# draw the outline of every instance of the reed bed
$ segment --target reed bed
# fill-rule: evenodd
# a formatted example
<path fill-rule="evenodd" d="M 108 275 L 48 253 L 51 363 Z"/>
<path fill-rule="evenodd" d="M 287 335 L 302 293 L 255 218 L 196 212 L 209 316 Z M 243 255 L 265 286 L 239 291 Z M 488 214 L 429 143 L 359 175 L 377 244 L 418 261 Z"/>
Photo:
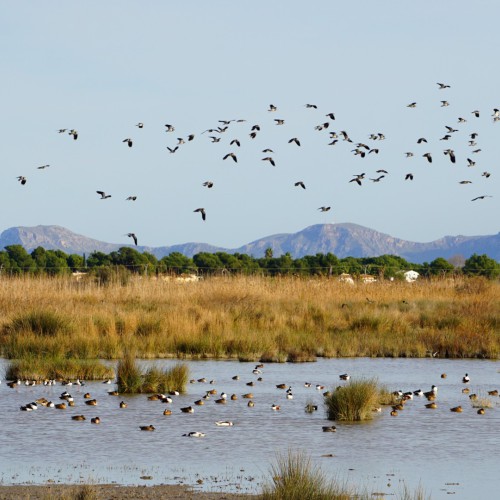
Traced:
<path fill-rule="evenodd" d="M 70 278 L 23 277 L 0 280 L 0 355 L 11 358 L 21 358 L 28 355 L 51 355 L 85 359 L 91 358 L 120 359 L 127 350 L 132 350 L 145 359 L 162 357 L 260 359 L 281 362 L 311 361 L 317 357 L 424 357 L 433 354 L 439 357 L 499 358 L 500 354 L 500 283 L 464 277 L 411 283 L 382 281 L 374 283 L 349 285 L 334 278 L 315 278 L 238 276 L 208 278 L 198 282 L 181 284 L 148 277 L 132 277 L 127 283 L 117 282 L 103 286 L 89 279 L 77 282 Z"/>
<path fill-rule="evenodd" d="M 368 420 L 373 417 L 373 411 L 380 403 L 381 395 L 381 391 L 375 379 L 358 379 L 360 380 L 351 381 L 346 385 L 338 388 L 325 397 L 325 403 L 329 420 L 354 422 Z"/>
<path fill-rule="evenodd" d="M 138 365 L 135 354 L 128 352 L 123 359 L 119 361 L 117 368 L 117 384 L 119 393 L 129 393 L 133 394 L 142 393 L 167 393 L 171 391 L 185 392 L 189 376 L 189 371 L 187 365 L 180 363 L 169 369 L 163 370 L 153 367 L 144 372 Z"/>
<path fill-rule="evenodd" d="M 47 380 L 73 380 L 77 379 L 86 380 L 102 380 L 114 377 L 114 369 L 97 360 L 85 359 L 72 359 L 50 356 L 29 356 L 21 359 L 11 361 L 8 365 L 6 369 L 5 377 L 10 380 L 27 380 L 39 382 Z"/>

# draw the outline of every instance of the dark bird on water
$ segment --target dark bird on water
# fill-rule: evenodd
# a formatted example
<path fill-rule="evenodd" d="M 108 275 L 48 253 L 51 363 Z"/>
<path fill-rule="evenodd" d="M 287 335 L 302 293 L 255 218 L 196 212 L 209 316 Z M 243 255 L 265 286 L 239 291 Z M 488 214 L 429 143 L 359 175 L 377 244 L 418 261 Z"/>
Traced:
<path fill-rule="evenodd" d="M 200 212 L 202 217 L 202 220 L 205 221 L 206 219 L 206 213 L 204 208 L 198 208 L 193 211 L 195 212 Z"/>
<path fill-rule="evenodd" d="M 138 242 L 137 238 L 135 234 L 136 233 L 127 233 L 127 236 L 132 238 L 134 242 L 134 243 L 137 247 Z"/>

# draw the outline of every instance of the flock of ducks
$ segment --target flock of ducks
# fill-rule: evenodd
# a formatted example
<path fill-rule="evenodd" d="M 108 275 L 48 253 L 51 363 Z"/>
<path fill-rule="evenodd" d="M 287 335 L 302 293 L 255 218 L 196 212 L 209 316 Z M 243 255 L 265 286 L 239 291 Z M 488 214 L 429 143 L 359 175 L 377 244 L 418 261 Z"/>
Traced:
<path fill-rule="evenodd" d="M 269 126 L 287 127 L 287 117 L 280 116 L 273 118 L 281 111 L 277 105 L 271 103 L 266 112 L 274 117 L 259 124 L 254 124 L 244 130 L 246 119 L 230 119 L 218 120 L 218 124 L 205 130 L 198 135 L 193 133 L 178 137 L 176 143 L 166 147 L 170 154 L 176 154 L 189 144 L 198 140 L 208 140 L 212 143 L 228 146 L 221 158 L 221 162 L 228 160 L 237 165 L 240 152 L 244 150 L 243 133 L 248 141 L 254 141 Z M 308 103 L 304 105 L 316 120 L 316 124 L 310 127 L 327 138 L 325 142 L 329 147 L 339 147 L 339 143 L 347 145 L 354 156 L 363 159 L 384 153 L 382 146 L 387 136 L 381 132 L 373 132 L 367 135 L 368 141 L 354 141 L 346 130 L 332 130 L 337 119 L 336 114 L 328 110 L 321 112 L 316 104 Z M 447 156 L 453 165 L 460 165 L 463 161 L 468 169 L 474 167 L 477 162 L 470 157 L 483 151 L 477 146 L 478 132 L 473 132 L 468 135 L 467 143 L 471 153 L 462 161 L 451 147 L 443 149 L 442 153 Z M 385 182 L 389 176 L 389 170 L 378 168 L 371 177 L 365 172 L 353 174 L 346 182 L 360 187 L 368 180 L 374 183 Z M 278 145 L 262 148 L 261 161 L 275 168 L 280 166 Z M 423 150 L 418 152 L 412 151 L 402 152 L 402 156 L 412 160 L 417 154 L 430 164 L 434 162 L 436 152 Z M 444 134 L 438 141 L 453 142 L 460 134 L 460 130 L 453 125 L 444 125 Z M 302 148 L 307 142 L 296 135 L 297 131 L 293 129 L 287 142 L 290 147 Z M 80 137 L 78 130 L 62 128 L 56 131 L 60 134 L 67 134 L 75 141 Z M 207 221 L 207 208 L 199 207 L 192 211 L 200 214 L 202 222 Z M 426 137 L 420 137 L 414 140 L 419 149 L 430 143 Z M 175 125 L 167 122 L 163 131 L 169 136 L 176 131 Z M 103 190 L 96 190 L 100 200 L 108 200 L 113 196 Z M 129 148 L 133 148 L 136 139 L 132 137 L 127 137 L 121 140 Z M 305 191 L 307 187 L 303 179 L 294 181 L 293 186 Z M 213 190 L 217 183 L 212 180 L 205 180 L 199 184 Z M 416 175 L 413 170 L 404 173 L 403 177 L 405 181 L 413 181 Z M 494 108 L 491 116 L 494 123 L 500 120 L 500 109 Z M 445 92 L 452 86 L 438 81 L 438 92 Z M 471 199 L 473 202 L 493 197 L 489 194 L 480 194 Z M 463 115 L 456 118 L 458 126 L 465 125 L 468 121 Z M 135 125 L 140 134 L 147 128 L 142 121 Z M 326 204 L 316 209 L 323 213 L 331 210 L 331 206 Z M 23 187 L 27 182 L 27 176 L 19 175 L 17 179 Z M 448 108 L 453 104 L 443 98 L 439 107 Z M 479 110 L 474 110 L 470 113 L 474 121 L 481 115 Z M 135 194 L 126 196 L 125 200 L 135 202 L 139 197 Z M 412 110 L 418 108 L 418 104 L 415 100 L 406 106 Z M 138 240 L 135 232 L 131 232 L 126 235 L 131 237 L 136 245 Z M 462 179 L 458 184 L 465 185 L 474 183 L 469 179 Z M 480 175 L 488 180 L 492 174 L 486 170 Z M 45 164 L 36 168 L 45 170 L 51 164 Z M 234 127 L 239 124 L 243 126 Z"/>
<path fill-rule="evenodd" d="M 67 388 L 58 396 L 59 402 L 52 401 L 44 397 L 20 406 L 20 410 L 26 412 L 32 412 L 37 410 L 41 407 L 63 410 L 80 405 L 83 401 L 77 401 L 68 390 L 72 386 L 80 387 L 86 384 L 82 381 L 78 380 L 74 383 L 67 381 L 61 383 Z M 246 399 L 248 408 L 255 407 L 254 393 L 249 392 L 239 395 L 234 393 L 230 396 L 223 392 L 219 392 L 214 388 L 204 390 L 204 395 L 197 399 L 190 406 L 180 406 L 176 409 L 182 413 L 195 413 L 195 408 L 207 404 L 211 399 L 214 404 L 225 405 L 240 398 Z M 417 398 L 424 398 L 428 401 L 424 407 L 428 409 L 437 409 L 438 386 L 433 385 L 429 391 L 417 390 L 405 392 L 401 390 L 392 393 L 393 401 L 390 415 L 395 417 L 404 409 L 407 402 Z M 180 396 L 179 391 L 174 390 L 166 394 L 152 394 L 146 397 L 148 401 L 155 401 L 168 405 L 161 413 L 166 416 L 173 414 L 176 396 Z M 258 377 L 246 383 L 249 388 L 263 382 L 263 364 L 258 364 L 251 372 Z M 275 384 L 275 388 L 278 392 L 283 391 L 285 399 L 293 399 L 292 387 L 285 383 Z M 82 397 L 85 407 L 95 407 L 99 405 L 98 399 L 92 397 L 89 392 L 85 392 Z M 323 384 L 314 385 L 310 382 L 304 382 L 304 388 L 314 388 L 325 397 L 331 394 Z M 6 383 L 11 388 L 26 386 L 32 387 L 40 384 L 35 381 L 23 381 L 19 380 Z M 181 435 L 185 437 L 196 438 L 202 438 L 206 436 L 205 432 L 194 430 Z M 470 375 L 466 372 L 461 381 L 466 387 L 462 390 L 462 394 L 469 394 Z M 204 378 L 190 380 L 190 384 L 208 384 L 213 386 L 217 381 Z M 233 427 L 234 423 L 230 420 L 215 420 L 215 425 L 219 427 Z M 155 426 L 151 424 L 138 426 L 139 431 L 151 432 L 156 430 Z M 87 417 L 83 413 L 70 416 L 73 421 L 87 421 Z M 305 408 L 306 412 L 311 413 L 318 410 L 318 406 L 308 402 Z M 470 394 L 469 398 L 474 407 L 481 401 L 477 394 Z M 336 432 L 337 428 L 333 425 L 322 426 L 322 432 Z M 346 382 L 352 378 L 348 373 L 344 373 L 339 376 L 339 381 Z M 281 404 L 273 403 L 270 407 L 271 411 L 280 412 L 282 408 Z M 462 413 L 464 408 L 460 405 L 450 408 L 451 412 Z M 95 416 L 90 419 L 91 424 L 99 425 L 101 420 L 100 416 Z M 124 400 L 117 404 L 118 409 L 125 409 L 129 406 Z M 488 391 L 488 397 L 498 397 L 499 390 Z M 114 397 L 121 395 L 115 390 L 108 390 L 107 394 Z M 480 415 L 485 415 L 485 408 L 481 405 L 476 412 Z M 50 386 L 55 385 L 56 381 L 45 381 L 43 385 Z M 236 381 L 241 379 L 238 374 L 231 378 Z M 373 408 L 373 412 L 381 412 L 381 408 Z M 442 373 L 441 378 L 446 378 L 446 374 Z M 110 379 L 103 384 L 112 383 Z M 338 390 L 344 386 L 337 386 Z"/>

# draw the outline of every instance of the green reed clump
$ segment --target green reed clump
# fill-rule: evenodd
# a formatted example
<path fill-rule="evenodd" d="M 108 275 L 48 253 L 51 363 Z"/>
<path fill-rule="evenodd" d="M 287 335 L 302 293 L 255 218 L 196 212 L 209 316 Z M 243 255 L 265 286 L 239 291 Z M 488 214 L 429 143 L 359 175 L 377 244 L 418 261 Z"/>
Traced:
<path fill-rule="evenodd" d="M 107 366 L 98 360 L 86 359 L 72 359 L 56 356 L 28 356 L 24 358 L 11 361 L 7 366 L 5 375 L 7 379 L 35 380 L 40 381 L 49 379 L 64 380 L 74 379 L 91 380 L 101 380 L 115 377 L 113 368 Z"/>
<path fill-rule="evenodd" d="M 153 367 L 144 372 L 139 367 L 135 358 L 131 353 L 127 353 L 119 362 L 117 368 L 117 379 L 118 391 L 122 393 L 152 393 L 156 392 L 161 393 L 168 392 L 174 390 L 181 392 L 185 392 L 189 376 L 189 370 L 186 364 L 178 363 L 169 369 L 163 370 Z"/>
<path fill-rule="evenodd" d="M 325 399 L 325 403 L 327 410 L 327 415 L 330 420 L 345 421 L 361 421 L 373 418 L 373 408 L 379 405 L 380 395 L 380 391 L 376 379 L 359 379 L 361 380 L 350 381 L 347 385 L 338 388 L 330 393 Z"/>
<path fill-rule="evenodd" d="M 263 486 L 261 496 L 262 500 L 350 500 L 353 496 L 353 492 L 346 487 L 340 485 L 333 481 L 329 481 L 319 467 L 313 465 L 309 456 L 302 452 L 295 452 L 290 451 L 286 454 L 277 454 L 276 463 L 271 465 L 270 478 Z"/>
<path fill-rule="evenodd" d="M 65 334 L 70 334 L 73 330 L 71 322 L 67 317 L 49 310 L 33 310 L 33 311 L 15 316 L 10 322 L 4 326 L 4 333 L 9 334 L 33 333 L 37 335 L 46 336 L 55 336 L 60 333 Z"/>

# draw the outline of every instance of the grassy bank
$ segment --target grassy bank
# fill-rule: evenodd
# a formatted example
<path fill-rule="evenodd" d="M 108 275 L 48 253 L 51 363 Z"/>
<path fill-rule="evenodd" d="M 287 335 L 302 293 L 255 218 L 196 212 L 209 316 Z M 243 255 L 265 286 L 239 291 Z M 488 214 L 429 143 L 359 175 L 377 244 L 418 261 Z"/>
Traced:
<path fill-rule="evenodd" d="M 132 280 L 124 286 L 118 284 L 101 287 L 90 281 L 75 282 L 68 278 L 24 278 L 0 280 L 0 347 L 2 355 L 11 358 L 50 354 L 59 357 L 87 359 L 91 358 L 118 359 L 128 350 L 133 350 L 140 357 L 228 357 L 285 361 L 311 360 L 317 356 L 338 357 L 349 356 L 424 357 L 434 353 L 440 357 L 500 358 L 500 283 L 468 278 L 410 283 L 384 281 L 375 283 L 350 285 L 334 279 L 238 277 L 215 277 L 195 283 L 178 283 L 146 278 Z"/>

